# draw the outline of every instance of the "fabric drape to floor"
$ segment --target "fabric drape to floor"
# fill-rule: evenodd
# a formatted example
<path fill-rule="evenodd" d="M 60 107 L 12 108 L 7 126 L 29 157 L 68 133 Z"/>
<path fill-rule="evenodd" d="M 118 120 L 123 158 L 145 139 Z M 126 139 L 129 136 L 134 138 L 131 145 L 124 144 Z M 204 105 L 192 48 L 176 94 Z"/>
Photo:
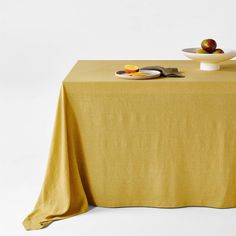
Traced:
<path fill-rule="evenodd" d="M 136 206 L 169 207 L 194 206 L 205 206 L 221 208 L 236 207 L 236 62 L 232 61 L 222 65 L 222 70 L 213 72 L 200 72 L 197 63 L 189 61 L 79 61 L 63 82 L 60 93 L 46 175 L 38 201 L 33 211 L 23 222 L 24 226 L 27 230 L 43 228 L 54 221 L 82 213 L 88 211 L 88 204 L 109 207 Z M 167 67 L 176 67 L 185 73 L 186 78 L 164 78 L 142 81 L 130 81 L 119 79 L 114 76 L 115 71 L 122 69 L 123 65 L 132 63 L 140 66 L 156 65 Z"/>

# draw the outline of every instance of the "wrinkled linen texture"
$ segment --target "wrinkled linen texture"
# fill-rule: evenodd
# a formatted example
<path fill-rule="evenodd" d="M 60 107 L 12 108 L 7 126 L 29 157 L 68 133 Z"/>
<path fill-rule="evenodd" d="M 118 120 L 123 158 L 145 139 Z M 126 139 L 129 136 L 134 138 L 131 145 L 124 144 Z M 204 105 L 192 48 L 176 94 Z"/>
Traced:
<path fill-rule="evenodd" d="M 139 206 L 164 207 L 203 206 L 222 208 L 235 207 L 236 203 L 236 63 L 232 61 L 222 65 L 222 70 L 214 72 L 200 72 L 197 63 L 188 61 L 79 61 L 68 75 L 63 82 L 60 93 L 46 174 L 40 195 L 33 211 L 23 222 L 25 229 L 29 230 L 43 228 L 54 221 L 86 212 L 89 204 L 106 207 Z M 166 67 L 175 67 L 184 72 L 186 78 L 163 78 L 141 81 L 132 81 L 115 78 L 114 72 L 123 68 L 123 65 L 134 63 L 140 66 L 147 66 L 156 65 Z"/>

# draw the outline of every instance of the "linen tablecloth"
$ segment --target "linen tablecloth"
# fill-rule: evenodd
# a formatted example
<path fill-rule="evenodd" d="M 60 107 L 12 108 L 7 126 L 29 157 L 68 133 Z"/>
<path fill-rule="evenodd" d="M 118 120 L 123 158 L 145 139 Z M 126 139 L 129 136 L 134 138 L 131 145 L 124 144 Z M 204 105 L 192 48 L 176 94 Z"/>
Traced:
<path fill-rule="evenodd" d="M 164 207 L 205 206 L 221 208 L 236 207 L 236 62 L 232 61 L 222 64 L 221 71 L 209 72 L 199 71 L 199 64 L 191 61 L 79 61 L 63 82 L 60 93 L 48 165 L 45 180 L 37 203 L 33 211 L 23 222 L 25 229 L 37 229 L 42 228 L 57 220 L 82 213 L 88 211 L 88 204 L 107 207 L 138 206 Z M 161 78 L 152 80 L 136 81 L 124 80 L 115 78 L 114 72 L 123 68 L 124 64 L 132 64 L 140 66 L 157 65 L 165 67 L 176 67 L 185 74 L 185 78 Z"/>

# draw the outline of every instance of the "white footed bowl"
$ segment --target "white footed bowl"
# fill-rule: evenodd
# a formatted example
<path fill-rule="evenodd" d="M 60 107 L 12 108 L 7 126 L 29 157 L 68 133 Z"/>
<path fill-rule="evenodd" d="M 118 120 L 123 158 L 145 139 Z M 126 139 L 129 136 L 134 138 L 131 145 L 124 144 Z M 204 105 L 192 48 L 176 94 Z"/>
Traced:
<path fill-rule="evenodd" d="M 207 71 L 213 71 L 221 69 L 219 63 L 229 60 L 235 57 L 236 55 L 236 50 L 231 50 L 223 49 L 224 51 L 224 53 L 220 54 L 204 54 L 196 53 L 196 50 L 199 48 L 187 48 L 182 50 L 183 54 L 187 57 L 195 61 L 199 61 L 200 63 L 200 70 Z"/>

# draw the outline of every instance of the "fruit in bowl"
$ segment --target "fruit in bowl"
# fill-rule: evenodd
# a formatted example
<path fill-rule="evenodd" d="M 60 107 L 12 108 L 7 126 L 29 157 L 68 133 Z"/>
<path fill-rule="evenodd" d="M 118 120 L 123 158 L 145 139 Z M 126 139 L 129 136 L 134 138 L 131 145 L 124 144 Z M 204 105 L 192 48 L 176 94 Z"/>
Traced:
<path fill-rule="evenodd" d="M 201 48 L 197 48 L 199 49 L 196 49 L 196 53 L 205 54 L 209 53 L 208 52 Z"/>
<path fill-rule="evenodd" d="M 213 39 L 204 39 L 201 43 L 201 45 L 202 49 L 203 49 L 209 53 L 210 53 L 214 52 L 217 46 L 217 44 L 215 40 Z"/>
<path fill-rule="evenodd" d="M 198 48 L 196 51 L 196 53 L 205 54 L 212 54 L 210 53 L 217 54 L 221 54 L 225 52 L 222 49 L 218 48 L 217 49 L 217 44 L 215 40 L 213 39 L 204 39 L 201 43 L 201 48 Z"/>
<path fill-rule="evenodd" d="M 221 54 L 225 52 L 221 49 L 219 48 L 218 48 L 212 53 L 215 54 Z"/>
<path fill-rule="evenodd" d="M 183 54 L 187 57 L 195 61 L 201 62 L 200 63 L 200 70 L 207 71 L 213 71 L 218 70 L 220 69 L 220 65 L 219 63 L 229 60 L 235 57 L 236 55 L 236 51 L 234 50 L 225 49 L 217 48 L 217 44 L 215 40 L 211 39 L 206 39 L 201 42 L 201 48 L 187 48 L 182 50 Z"/>

